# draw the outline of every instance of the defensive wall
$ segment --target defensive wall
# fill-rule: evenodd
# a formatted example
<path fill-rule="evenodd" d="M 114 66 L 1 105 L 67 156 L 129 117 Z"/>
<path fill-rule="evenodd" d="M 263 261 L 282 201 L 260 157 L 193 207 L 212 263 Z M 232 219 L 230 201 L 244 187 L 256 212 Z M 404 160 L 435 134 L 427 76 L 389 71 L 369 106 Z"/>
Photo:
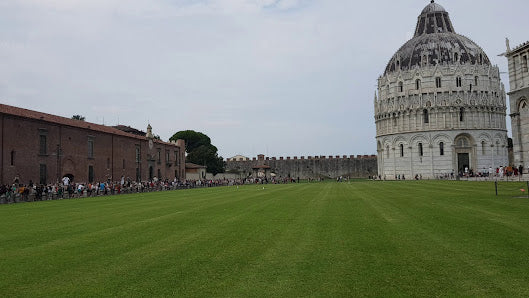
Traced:
<path fill-rule="evenodd" d="M 338 156 L 324 156 L 278 157 L 266 157 L 263 155 L 259 155 L 251 159 L 241 160 L 226 160 L 226 172 L 238 172 L 243 177 L 252 176 L 257 169 L 269 168 L 269 171 L 279 177 L 287 177 L 304 179 L 311 178 L 336 178 L 341 176 L 355 178 L 366 178 L 377 175 L 377 159 L 376 155 Z"/>

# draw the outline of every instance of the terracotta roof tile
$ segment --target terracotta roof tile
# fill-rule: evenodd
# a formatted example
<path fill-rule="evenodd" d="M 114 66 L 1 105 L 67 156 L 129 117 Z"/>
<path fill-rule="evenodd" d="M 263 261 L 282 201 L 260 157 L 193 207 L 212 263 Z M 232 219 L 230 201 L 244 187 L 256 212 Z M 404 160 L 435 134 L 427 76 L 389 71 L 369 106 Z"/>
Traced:
<path fill-rule="evenodd" d="M 50 114 L 35 111 L 3 104 L 0 104 L 0 114 L 4 114 L 16 116 L 24 118 L 33 119 L 67 126 L 80 128 L 95 131 L 132 138 L 143 140 L 147 139 L 146 137 L 124 132 L 118 129 L 108 126 L 72 119 Z M 156 143 L 176 146 L 175 144 L 161 141 L 162 140 L 152 140 Z"/>

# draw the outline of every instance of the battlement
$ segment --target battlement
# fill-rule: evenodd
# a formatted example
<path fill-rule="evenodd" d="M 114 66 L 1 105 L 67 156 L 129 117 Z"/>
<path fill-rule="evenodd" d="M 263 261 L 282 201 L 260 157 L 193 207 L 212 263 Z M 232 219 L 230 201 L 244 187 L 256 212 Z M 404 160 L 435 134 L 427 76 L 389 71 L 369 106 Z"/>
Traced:
<path fill-rule="evenodd" d="M 378 157 L 375 155 L 352 155 L 346 156 L 348 155 L 339 156 L 341 155 L 331 156 L 333 155 L 327 156 L 302 156 L 298 157 L 298 156 L 289 157 L 291 156 L 283 157 L 284 156 L 276 157 L 266 157 L 261 154 L 256 157 L 250 159 L 242 160 L 225 160 L 228 162 L 244 162 L 267 161 L 288 161 L 311 160 L 350 160 L 371 159 L 375 159 Z"/>
<path fill-rule="evenodd" d="M 260 153 L 257 157 L 236 160 L 228 159 L 226 163 L 226 169 L 229 171 L 234 171 L 246 176 L 257 175 L 256 171 L 265 167 L 277 177 L 300 177 L 301 179 L 314 178 L 334 178 L 343 176 L 345 177 L 366 178 L 376 175 L 377 169 L 377 155 L 333 155 L 325 156 L 321 155 L 309 156 L 290 156 L 268 157 Z"/>

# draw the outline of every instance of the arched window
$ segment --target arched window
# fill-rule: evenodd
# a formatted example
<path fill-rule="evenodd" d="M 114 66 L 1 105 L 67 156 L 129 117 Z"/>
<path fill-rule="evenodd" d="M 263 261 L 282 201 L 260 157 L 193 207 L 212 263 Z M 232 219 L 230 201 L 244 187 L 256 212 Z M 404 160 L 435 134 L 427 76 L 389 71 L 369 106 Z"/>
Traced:
<path fill-rule="evenodd" d="M 436 88 L 441 88 L 442 86 L 442 82 L 440 77 L 436 77 Z"/>
<path fill-rule="evenodd" d="M 439 143 L 440 155 L 443 156 L 444 156 L 444 143 L 442 142 Z"/>
<path fill-rule="evenodd" d="M 458 62 L 459 58 L 459 57 L 458 53 L 455 53 L 454 56 L 454 61 L 457 62 Z"/>
<path fill-rule="evenodd" d="M 429 123 L 429 113 L 427 109 L 424 109 L 423 112 L 423 117 L 424 123 Z"/>
<path fill-rule="evenodd" d="M 481 53 L 479 56 L 479 64 L 482 64 L 483 62 L 483 56 Z"/>
<path fill-rule="evenodd" d="M 462 81 L 461 77 L 456 77 L 456 87 L 461 87 L 462 85 Z"/>
<path fill-rule="evenodd" d="M 418 79 L 416 81 L 416 90 L 419 90 L 421 86 L 421 81 L 422 80 Z"/>
<path fill-rule="evenodd" d="M 423 156 L 424 155 L 423 148 L 423 144 L 421 143 L 418 144 L 419 156 Z"/>
<path fill-rule="evenodd" d="M 10 156 L 10 165 L 13 166 L 14 166 L 15 161 L 15 157 L 16 153 L 13 149 L 13 151 L 11 151 Z"/>
<path fill-rule="evenodd" d="M 404 145 L 402 144 L 400 144 L 399 148 L 400 146 L 400 156 L 403 157 L 404 157 Z"/>
<path fill-rule="evenodd" d="M 482 155 L 486 155 L 486 145 L 485 141 L 482 141 L 481 143 L 482 151 Z"/>
<path fill-rule="evenodd" d="M 475 76 L 474 81 L 474 85 L 477 86 L 478 86 L 479 78 L 478 76 Z"/>
<path fill-rule="evenodd" d="M 398 89 L 399 92 L 403 92 L 403 82 L 401 82 L 403 81 L 399 82 Z"/>
<path fill-rule="evenodd" d="M 464 121 L 464 117 L 465 109 L 462 107 L 461 106 L 459 113 L 460 122 L 463 122 Z"/>

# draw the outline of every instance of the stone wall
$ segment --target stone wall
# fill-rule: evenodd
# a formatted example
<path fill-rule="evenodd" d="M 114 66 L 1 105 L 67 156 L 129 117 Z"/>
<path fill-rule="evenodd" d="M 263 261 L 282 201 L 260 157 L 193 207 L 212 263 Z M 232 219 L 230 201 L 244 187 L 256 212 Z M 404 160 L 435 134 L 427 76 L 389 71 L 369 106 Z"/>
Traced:
<path fill-rule="evenodd" d="M 509 99 L 510 103 L 511 121 L 513 145 L 513 165 L 516 166 L 522 165 L 527 170 L 529 167 L 529 61 L 529 42 L 527 42 L 511 50 L 509 46 L 505 55 L 508 59 L 510 86 Z"/>
<path fill-rule="evenodd" d="M 341 176 L 355 178 L 366 178 L 377 175 L 377 158 L 375 155 L 351 156 L 345 156 L 287 157 L 264 157 L 264 154 L 246 161 L 226 161 L 226 172 L 238 172 L 244 177 L 251 176 L 253 172 L 253 168 L 257 166 L 267 165 L 277 177 L 288 177 L 304 179 L 311 178 L 336 178 Z"/>

